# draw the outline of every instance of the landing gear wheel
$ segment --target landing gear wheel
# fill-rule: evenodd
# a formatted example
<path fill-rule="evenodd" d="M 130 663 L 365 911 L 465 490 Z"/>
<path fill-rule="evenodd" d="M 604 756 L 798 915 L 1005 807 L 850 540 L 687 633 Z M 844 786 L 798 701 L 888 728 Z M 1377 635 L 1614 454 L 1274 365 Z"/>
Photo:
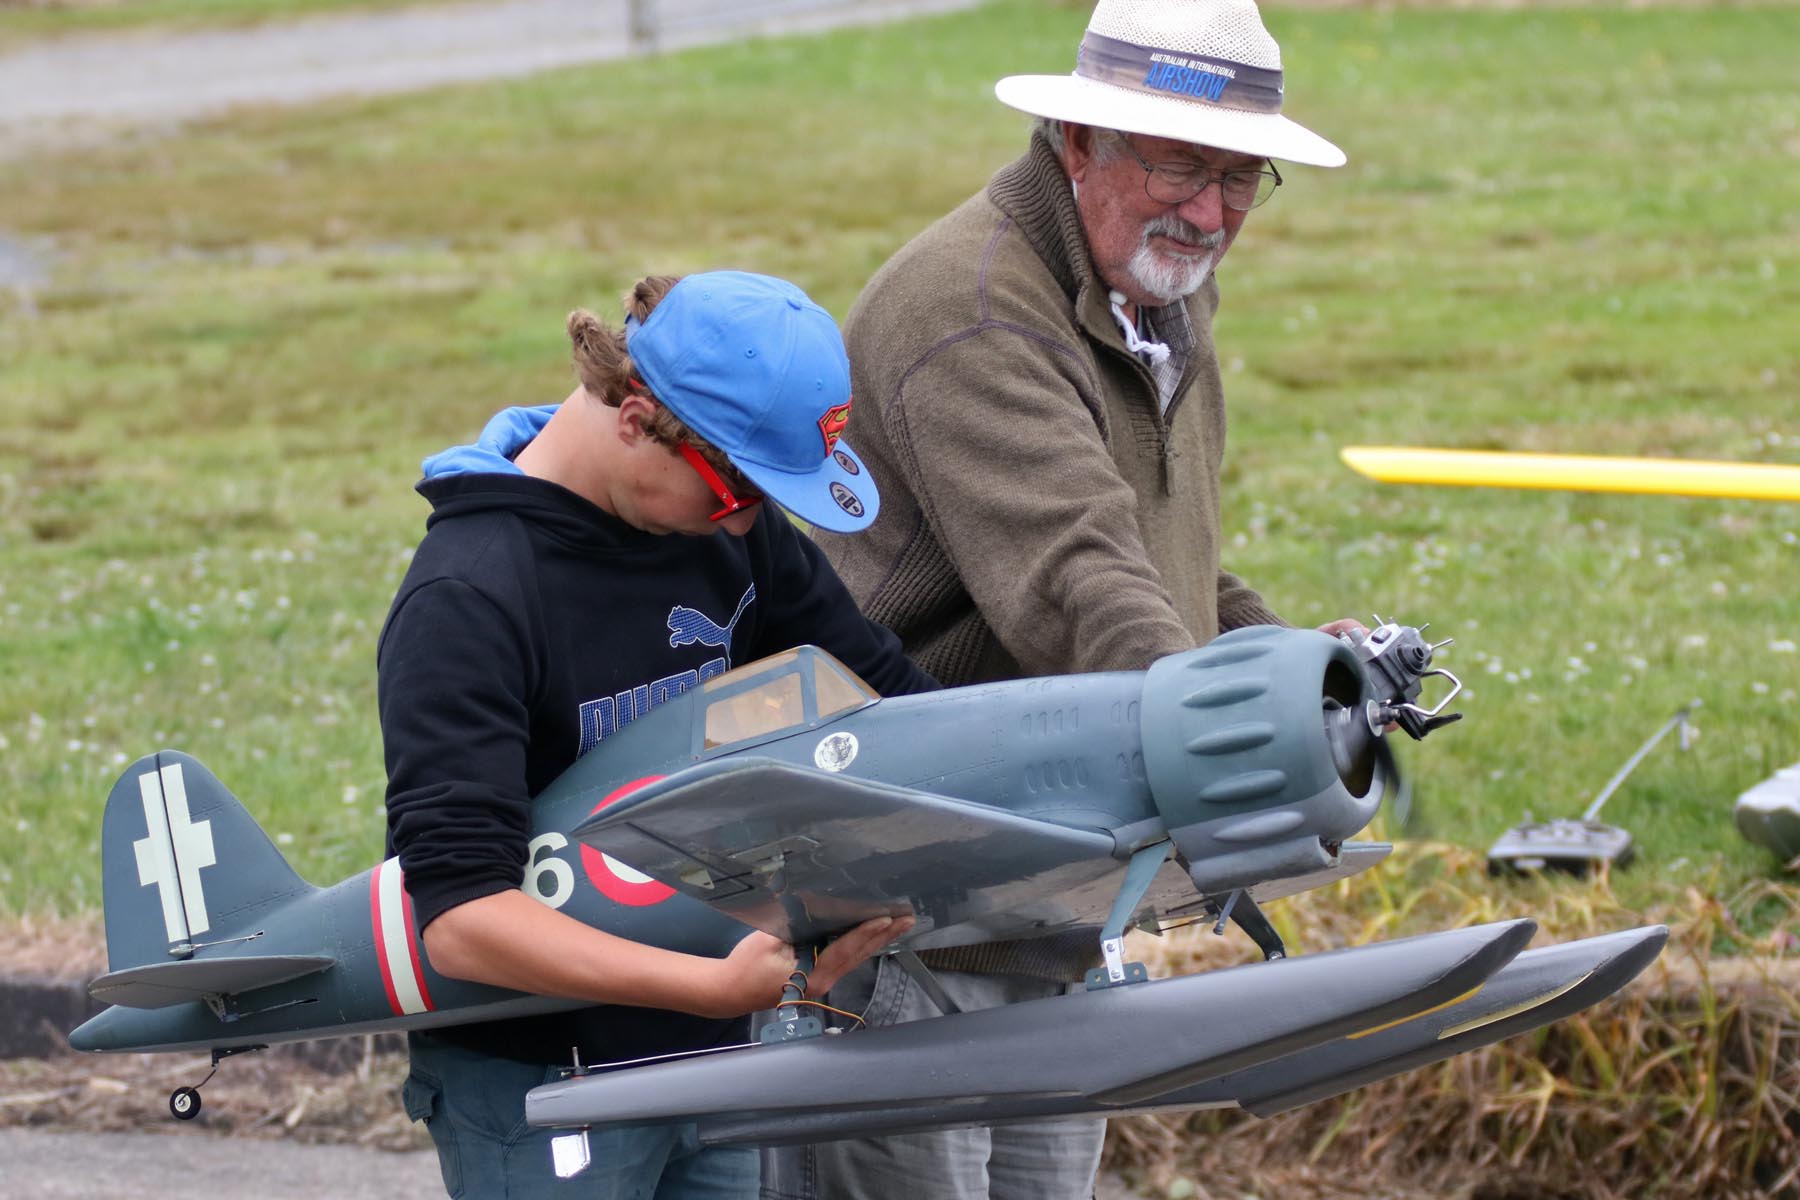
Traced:
<path fill-rule="evenodd" d="M 178 1120 L 188 1121 L 196 1118 L 202 1109 L 202 1097 L 196 1088 L 184 1086 L 176 1089 L 169 1096 L 168 1107 L 173 1117 Z"/>

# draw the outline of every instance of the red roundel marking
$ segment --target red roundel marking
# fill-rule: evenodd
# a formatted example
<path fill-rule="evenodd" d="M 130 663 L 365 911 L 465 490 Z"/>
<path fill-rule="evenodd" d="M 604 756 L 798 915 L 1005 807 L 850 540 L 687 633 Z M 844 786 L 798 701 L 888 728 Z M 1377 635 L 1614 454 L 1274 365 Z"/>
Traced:
<path fill-rule="evenodd" d="M 582 845 L 581 858 L 584 870 L 590 881 L 600 892 L 616 902 L 630 906 L 646 906 L 658 903 L 675 894 L 675 890 L 630 868 L 591 846 Z M 659 775 L 641 778 L 623 785 L 606 796 L 593 808 L 595 813 L 636 790 L 665 777 Z"/>

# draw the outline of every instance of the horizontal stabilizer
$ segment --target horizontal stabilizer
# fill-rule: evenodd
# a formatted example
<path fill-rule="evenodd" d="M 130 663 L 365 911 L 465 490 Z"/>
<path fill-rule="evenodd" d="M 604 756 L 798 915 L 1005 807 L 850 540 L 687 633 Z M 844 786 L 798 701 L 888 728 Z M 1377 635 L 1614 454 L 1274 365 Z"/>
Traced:
<path fill-rule="evenodd" d="M 939 1105 L 965 1099 L 1083 1097 L 1091 1104 L 1120 1106 L 1447 1004 L 1476 988 L 1522 949 L 1536 928 L 1531 920 L 1518 920 L 1327 953 L 944 1016 L 833 1037 L 821 1037 L 582 1077 L 533 1089 L 527 1096 L 527 1119 L 536 1126 L 601 1126 L 682 1122 L 722 1115 L 775 1117 L 835 1110 L 872 1110 Z"/>
<path fill-rule="evenodd" d="M 291 981 L 332 967 L 336 960 L 331 956 L 303 955 L 274 955 L 198 959 L 152 964 L 110 972 L 89 983 L 89 994 L 102 1002 L 134 1008 L 153 1009 L 213 997 L 233 995 Z"/>
<path fill-rule="evenodd" d="M 701 1119 L 698 1135 L 703 1144 L 783 1144 L 886 1135 L 974 1125 L 995 1125 L 1076 1116 L 1113 1116 L 1239 1106 L 1267 1117 L 1542 1027 L 1593 1005 L 1625 986 L 1656 958 L 1666 941 L 1667 929 L 1657 925 L 1521 953 L 1465 1001 L 1360 1037 L 1347 1037 L 1155 1098 L 1129 1110 L 1099 1105 L 1084 1097 L 979 1097 L 935 1106 L 858 1112 L 820 1112 L 776 1116 L 724 1116 Z"/>
<path fill-rule="evenodd" d="M 874 917 L 915 913 L 919 921 L 906 943 L 941 946 L 926 934 L 971 922 L 984 941 L 1038 933 L 1077 920 L 1068 898 L 1094 881 L 1123 873 L 1110 833 L 1050 823 L 989 806 L 768 759 L 738 759 L 702 763 L 632 793 L 573 830 L 573 837 L 743 922 L 794 943 L 813 942 Z M 1090 923 L 1102 922 L 1116 889 L 1101 889 Z"/>

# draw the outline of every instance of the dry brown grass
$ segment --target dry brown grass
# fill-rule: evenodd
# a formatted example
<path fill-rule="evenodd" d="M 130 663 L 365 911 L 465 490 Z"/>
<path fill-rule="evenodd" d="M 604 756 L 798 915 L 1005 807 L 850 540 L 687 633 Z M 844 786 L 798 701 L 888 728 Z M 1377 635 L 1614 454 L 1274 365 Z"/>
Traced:
<path fill-rule="evenodd" d="M 175 1123 L 165 1106 L 172 1088 L 200 1084 L 211 1070 L 207 1055 L 65 1055 L 47 1059 L 0 1062 L 0 1127 L 34 1127 L 102 1132 L 125 1131 L 194 1132 L 358 1145 L 387 1150 L 412 1150 L 430 1145 L 427 1135 L 404 1116 L 397 1093 L 406 1072 L 406 1059 L 399 1053 L 375 1053 L 370 1038 L 343 1042 L 342 1069 L 327 1071 L 304 1063 L 290 1053 L 273 1052 L 227 1059 L 204 1089 L 201 1118 L 191 1123 Z"/>
<path fill-rule="evenodd" d="M 1360 1180 L 1381 1180 L 1375 1191 L 1309 1192 L 1314 1195 L 1431 1195 L 1474 1199 L 1707 1197 L 1722 1200 L 1800 1193 L 1800 964 L 1787 958 L 1796 919 L 1796 890 L 1781 883 L 1758 884 L 1724 902 L 1693 891 L 1680 910 L 1639 915 L 1617 905 L 1604 875 L 1586 884 L 1541 880 L 1502 890 L 1486 883 L 1481 856 L 1457 847 L 1414 845 L 1366 881 L 1292 899 L 1270 912 L 1292 944 L 1305 951 L 1530 913 L 1544 926 L 1539 942 L 1561 941 L 1656 920 L 1671 925 L 1671 943 L 1659 962 L 1621 995 L 1545 1029 L 1265 1121 L 1225 1111 L 1115 1121 L 1108 1142 L 1107 1163 L 1152 1195 L 1205 1197 L 1285 1196 L 1311 1173 L 1353 1189 Z M 1157 973 L 1246 959 L 1246 949 L 1192 930 L 1135 945 Z M 1751 951 L 1743 958 L 1715 959 L 1721 945 Z M 1753 914 L 1761 933 L 1744 928 Z"/>
<path fill-rule="evenodd" d="M 74 917 L 38 914 L 8 917 L 0 921 L 0 976 L 11 975 L 51 979 L 87 979 L 104 972 L 106 965 L 104 928 L 100 914 L 92 913 Z"/>
<path fill-rule="evenodd" d="M 1366 877 L 1272 905 L 1269 914 L 1298 953 L 1527 914 L 1539 918 L 1546 944 L 1657 920 L 1671 925 L 1671 941 L 1660 961 L 1621 995 L 1549 1028 L 1268 1120 L 1215 1112 L 1114 1121 L 1105 1164 L 1147 1195 L 1198 1200 L 1243 1198 L 1526 1200 L 1800 1195 L 1800 960 L 1790 955 L 1800 923 L 1800 891 L 1784 883 L 1762 882 L 1722 901 L 1693 891 L 1678 908 L 1639 915 L 1617 903 L 1605 875 L 1587 882 L 1531 881 L 1500 888 L 1486 880 L 1481 855 L 1455 846 L 1414 843 Z M 353 1038 L 332 1073 L 282 1051 L 228 1060 L 205 1090 L 206 1108 L 194 1130 L 406 1149 L 424 1146 L 424 1134 L 401 1115 L 396 1097 L 405 1059 Z M 0 1124 L 101 1130 L 172 1126 L 164 1107 L 169 1089 L 205 1078 L 205 1056 L 73 1056 L 0 1064 Z M 96 921 L 30 918 L 0 930 L 0 960 L 50 976 L 98 972 L 102 936 Z M 1134 933 L 1130 949 L 1158 975 L 1218 968 L 1255 958 L 1245 939 L 1191 927 L 1158 939 Z"/>

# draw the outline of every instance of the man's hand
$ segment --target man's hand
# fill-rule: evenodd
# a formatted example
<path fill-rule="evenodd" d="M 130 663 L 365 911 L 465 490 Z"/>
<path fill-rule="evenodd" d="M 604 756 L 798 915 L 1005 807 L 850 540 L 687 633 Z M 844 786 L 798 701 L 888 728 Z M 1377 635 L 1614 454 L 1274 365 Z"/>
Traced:
<path fill-rule="evenodd" d="M 782 992 L 798 966 L 794 947 L 765 932 L 753 931 L 738 943 L 727 958 L 719 963 L 719 976 L 715 984 L 718 998 L 705 1015 L 733 1016 L 776 1007 L 782 1001 Z M 813 998 L 823 997 L 844 974 L 914 926 L 913 917 L 872 919 L 842 934 L 821 952 L 808 978 L 807 994 Z"/>
<path fill-rule="evenodd" d="M 880 918 L 868 921 L 842 934 L 821 952 L 808 979 L 807 995 L 812 998 L 823 998 L 842 976 L 895 939 L 903 936 L 913 928 L 916 920 L 911 916 L 896 918 Z"/>
<path fill-rule="evenodd" d="M 1320 632 L 1335 636 L 1349 632 L 1359 632 L 1366 635 L 1369 629 L 1356 618 L 1342 618 L 1317 627 Z"/>

